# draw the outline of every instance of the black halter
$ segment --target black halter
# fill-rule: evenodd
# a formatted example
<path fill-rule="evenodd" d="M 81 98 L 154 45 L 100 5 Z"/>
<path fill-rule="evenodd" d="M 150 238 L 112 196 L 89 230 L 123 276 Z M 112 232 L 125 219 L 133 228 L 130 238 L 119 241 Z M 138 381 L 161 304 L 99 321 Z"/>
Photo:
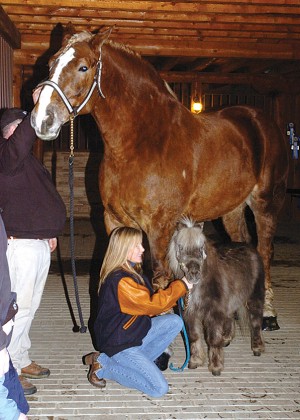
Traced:
<path fill-rule="evenodd" d="M 37 88 L 47 85 L 51 87 L 56 90 L 68 110 L 69 114 L 73 114 L 74 119 L 87 103 L 92 95 L 96 86 L 97 86 L 98 90 L 100 96 L 105 99 L 105 95 L 103 93 L 101 89 L 101 84 L 102 62 L 102 52 L 100 49 L 100 55 L 96 65 L 96 72 L 91 86 L 88 93 L 82 103 L 78 106 L 72 107 L 71 103 L 57 83 L 50 80 L 47 80 L 38 84 Z"/>

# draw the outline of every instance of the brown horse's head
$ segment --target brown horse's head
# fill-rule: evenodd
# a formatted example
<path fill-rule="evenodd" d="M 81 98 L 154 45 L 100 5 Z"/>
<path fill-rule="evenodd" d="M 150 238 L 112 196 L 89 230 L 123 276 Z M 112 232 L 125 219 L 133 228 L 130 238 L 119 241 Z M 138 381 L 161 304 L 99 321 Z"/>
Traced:
<path fill-rule="evenodd" d="M 31 115 L 31 123 L 38 137 L 44 140 L 53 140 L 57 137 L 63 124 L 68 120 L 70 115 L 76 115 L 78 109 L 91 94 L 91 101 L 84 106 L 84 113 L 90 112 L 94 92 L 101 91 L 100 82 L 100 75 L 97 77 L 101 55 L 101 47 L 110 35 L 112 28 L 106 31 L 94 35 L 89 32 L 82 32 L 78 34 L 74 34 L 72 25 L 69 25 L 68 30 L 65 35 L 62 47 L 49 61 L 49 79 L 37 87 L 40 91 L 39 98 Z M 91 93 L 91 90 L 95 79 L 96 83 Z"/>

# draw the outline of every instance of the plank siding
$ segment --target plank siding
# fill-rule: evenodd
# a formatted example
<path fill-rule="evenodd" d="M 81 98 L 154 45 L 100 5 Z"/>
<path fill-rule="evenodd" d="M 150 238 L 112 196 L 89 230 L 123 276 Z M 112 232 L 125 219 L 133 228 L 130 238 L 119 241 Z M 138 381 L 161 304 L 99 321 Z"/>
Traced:
<path fill-rule="evenodd" d="M 13 50 L 5 40 L 0 36 L 0 66 L 1 70 L 0 75 L 0 108 L 6 108 L 12 106 L 13 90 Z"/>

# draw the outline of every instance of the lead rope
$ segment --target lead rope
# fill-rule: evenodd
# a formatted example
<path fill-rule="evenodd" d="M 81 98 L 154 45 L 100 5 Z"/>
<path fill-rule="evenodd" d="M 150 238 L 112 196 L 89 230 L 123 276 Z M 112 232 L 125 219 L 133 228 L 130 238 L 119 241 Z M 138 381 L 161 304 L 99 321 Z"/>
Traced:
<path fill-rule="evenodd" d="M 73 169 L 74 157 L 74 120 L 75 116 L 72 114 L 69 119 L 70 119 L 70 145 L 69 168 L 69 177 L 70 199 L 70 244 L 71 262 L 75 294 L 78 311 L 81 326 L 79 330 L 81 333 L 85 333 L 87 331 L 87 327 L 84 324 L 79 296 L 78 286 L 76 272 L 74 245 L 74 181 Z"/>
<path fill-rule="evenodd" d="M 178 300 L 178 304 L 179 314 L 183 321 L 183 326 L 182 331 L 184 336 L 184 340 L 186 352 L 186 358 L 184 363 L 181 367 L 175 368 L 173 365 L 173 363 L 170 363 L 169 368 L 174 371 L 183 371 L 184 369 L 187 365 L 190 359 L 190 348 L 189 341 L 185 325 L 183 317 L 183 311 L 185 306 L 184 304 L 184 300 L 182 297 Z"/>

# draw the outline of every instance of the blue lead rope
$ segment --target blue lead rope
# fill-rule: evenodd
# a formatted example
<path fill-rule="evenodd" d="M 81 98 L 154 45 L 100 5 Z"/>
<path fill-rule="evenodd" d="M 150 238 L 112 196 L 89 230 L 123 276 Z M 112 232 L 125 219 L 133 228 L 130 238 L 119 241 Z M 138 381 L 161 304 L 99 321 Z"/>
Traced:
<path fill-rule="evenodd" d="M 190 348 L 189 341 L 186 329 L 183 318 L 184 303 L 184 299 L 181 297 L 178 301 L 179 314 L 183 321 L 183 326 L 182 331 L 184 336 L 184 340 L 186 351 L 186 359 L 183 365 L 182 366 L 177 368 L 173 366 L 173 363 L 170 363 L 169 368 L 174 371 L 180 371 L 182 372 L 187 365 L 190 359 Z"/>

